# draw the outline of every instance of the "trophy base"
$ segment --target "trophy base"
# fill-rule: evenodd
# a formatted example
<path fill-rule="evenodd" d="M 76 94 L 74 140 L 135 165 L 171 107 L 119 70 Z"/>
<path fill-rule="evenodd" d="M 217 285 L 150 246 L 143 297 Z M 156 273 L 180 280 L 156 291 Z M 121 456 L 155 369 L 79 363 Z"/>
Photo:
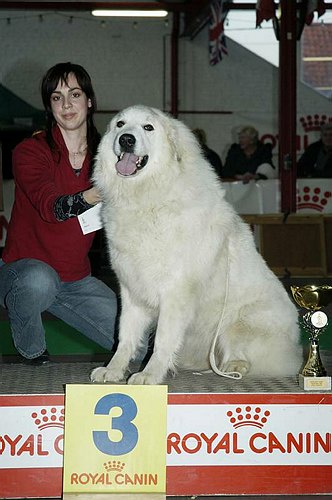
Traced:
<path fill-rule="evenodd" d="M 331 377 L 329 376 L 307 377 L 301 374 L 299 374 L 299 385 L 303 390 L 310 391 L 322 391 L 331 390 Z"/>

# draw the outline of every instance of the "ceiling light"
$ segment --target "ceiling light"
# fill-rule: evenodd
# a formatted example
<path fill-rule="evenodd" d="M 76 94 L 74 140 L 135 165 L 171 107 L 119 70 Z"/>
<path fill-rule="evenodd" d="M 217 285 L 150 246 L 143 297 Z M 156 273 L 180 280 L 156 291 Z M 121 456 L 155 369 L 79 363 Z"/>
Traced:
<path fill-rule="evenodd" d="M 164 10 L 98 10 L 100 9 L 91 11 L 93 16 L 108 17 L 163 17 L 167 16 L 168 12 Z"/>
<path fill-rule="evenodd" d="M 308 62 L 327 62 L 332 61 L 332 57 L 330 56 L 319 56 L 311 57 L 307 56 L 309 57 L 303 57 L 303 61 Z"/>

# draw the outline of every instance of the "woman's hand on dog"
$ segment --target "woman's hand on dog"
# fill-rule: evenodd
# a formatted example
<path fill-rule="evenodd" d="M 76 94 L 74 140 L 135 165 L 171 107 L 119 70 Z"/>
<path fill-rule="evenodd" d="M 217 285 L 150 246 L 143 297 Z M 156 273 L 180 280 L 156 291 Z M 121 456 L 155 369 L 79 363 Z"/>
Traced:
<path fill-rule="evenodd" d="M 95 205 L 100 202 L 102 201 L 101 195 L 99 193 L 96 187 L 93 187 L 83 192 L 83 196 L 86 202 L 91 205 Z"/>

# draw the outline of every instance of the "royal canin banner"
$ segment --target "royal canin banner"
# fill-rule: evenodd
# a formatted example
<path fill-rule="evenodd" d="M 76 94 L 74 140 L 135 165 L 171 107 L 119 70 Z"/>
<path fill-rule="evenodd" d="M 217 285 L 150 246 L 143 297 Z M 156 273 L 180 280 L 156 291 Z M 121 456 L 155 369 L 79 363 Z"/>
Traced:
<path fill-rule="evenodd" d="M 167 409 L 167 495 L 205 495 L 328 494 L 332 493 L 332 393 L 313 394 L 169 394 Z M 64 395 L 38 395 L 24 396 L 0 396 L 0 498 L 49 497 L 62 497 L 62 486 L 64 411 Z M 121 469 L 108 474 L 117 474 L 117 480 L 126 481 L 126 456 L 121 456 Z M 96 476 L 86 472 L 76 479 L 87 485 L 96 480 Z"/>

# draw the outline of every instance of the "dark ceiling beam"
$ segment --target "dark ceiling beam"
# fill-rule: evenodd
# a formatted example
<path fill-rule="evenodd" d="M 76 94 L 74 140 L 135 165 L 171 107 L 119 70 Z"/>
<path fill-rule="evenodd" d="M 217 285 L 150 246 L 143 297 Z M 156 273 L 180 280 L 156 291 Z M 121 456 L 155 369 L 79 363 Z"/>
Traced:
<path fill-rule="evenodd" d="M 182 32 L 182 36 L 193 38 L 206 26 L 210 18 L 210 4 L 212 0 L 152 1 L 151 2 L 129 1 L 116 2 L 112 1 L 85 0 L 81 1 L 67 0 L 42 1 L 26 0 L 17 1 L 15 0 L 0 0 L 0 9 L 12 10 L 27 9 L 39 10 L 84 11 L 89 11 L 95 9 L 103 9 L 154 10 L 161 9 L 166 10 L 171 13 L 184 13 L 184 23 Z M 231 0 L 225 4 L 225 8 L 231 10 L 256 10 L 256 2 L 245 3 L 243 2 L 233 3 Z M 325 4 L 326 9 L 332 9 L 332 4 Z"/>
<path fill-rule="evenodd" d="M 43 1 L 25 0 L 0 0 L 0 9 L 14 10 L 21 9 L 48 10 L 76 10 L 85 11 L 93 9 L 128 9 L 151 10 L 164 9 L 170 12 L 180 12 L 189 13 L 190 17 L 194 20 L 196 16 L 201 17 L 200 13 L 208 8 L 211 0 L 202 0 L 180 1 L 176 2 L 170 1 L 156 1 L 150 2 L 130 1 L 119 2 L 109 1 L 87 0 L 80 1 L 66 0 Z M 250 10 L 255 9 L 257 3 L 239 3 L 233 4 L 231 1 L 228 8 L 238 10 Z"/>
<path fill-rule="evenodd" d="M 170 12 L 180 12 L 189 13 L 192 18 L 199 14 L 201 10 L 205 11 L 211 2 L 210 0 L 172 1 L 154 1 L 150 2 L 130 1 L 119 2 L 91 0 L 76 1 L 72 0 L 37 1 L 31 0 L 0 0 L 0 9 L 7 9 L 5 10 L 18 9 L 51 10 L 80 10 L 103 9 L 136 9 L 149 10 L 164 9 Z M 230 1 L 226 7 L 231 10 L 254 10 L 256 7 L 256 2 L 246 3 L 242 2 L 234 3 Z M 332 3 L 325 3 L 326 10 L 332 9 Z"/>
<path fill-rule="evenodd" d="M 127 9 L 152 10 L 163 9 L 173 13 L 184 13 L 184 22 L 182 36 L 186 36 L 192 39 L 203 29 L 208 22 L 210 17 L 210 6 L 211 0 L 169 1 L 142 2 L 138 1 L 127 2 L 125 1 L 120 2 L 91 0 L 79 1 L 57 0 L 53 1 L 15 0 L 0 0 L 0 9 L 12 10 L 27 9 L 39 10 L 84 11 L 89 11 L 95 9 Z M 230 1 L 229 8 L 250 10 L 255 8 L 256 4 L 255 1 L 249 4 L 243 3 L 233 4 Z"/>
<path fill-rule="evenodd" d="M 117 9 L 140 10 L 155 10 L 162 9 L 171 12 L 183 12 L 192 10 L 192 9 L 196 2 L 182 3 L 184 2 L 165 2 L 161 1 L 151 2 L 135 2 L 91 1 L 37 1 L 23 0 L 19 1 L 11 0 L 0 0 L 0 9 L 14 10 L 22 9 L 45 10 L 55 10 L 86 11 L 94 9 L 109 9 L 113 10 Z"/>

